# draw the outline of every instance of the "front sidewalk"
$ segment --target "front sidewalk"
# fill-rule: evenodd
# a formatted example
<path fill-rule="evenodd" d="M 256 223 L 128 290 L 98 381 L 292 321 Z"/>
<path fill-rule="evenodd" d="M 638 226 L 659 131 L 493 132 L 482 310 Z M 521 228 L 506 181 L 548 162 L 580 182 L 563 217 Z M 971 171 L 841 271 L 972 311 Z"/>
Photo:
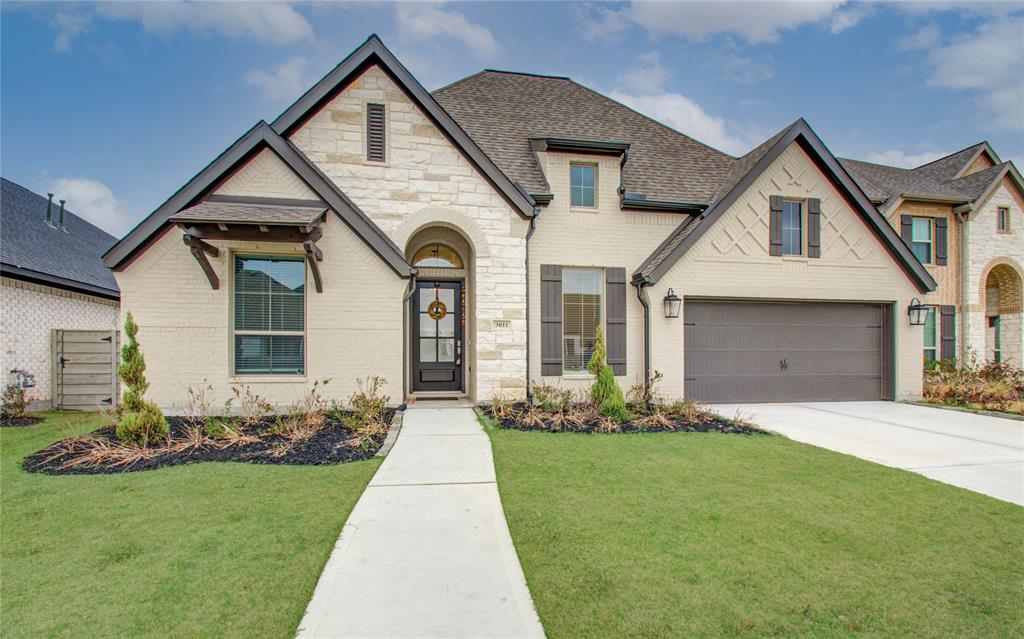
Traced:
<path fill-rule="evenodd" d="M 409 408 L 398 441 L 353 510 L 324 569 L 298 631 L 299 638 L 346 637 L 544 637 L 544 633 L 532 603 L 506 523 L 496 484 L 490 443 L 470 408 Z"/>

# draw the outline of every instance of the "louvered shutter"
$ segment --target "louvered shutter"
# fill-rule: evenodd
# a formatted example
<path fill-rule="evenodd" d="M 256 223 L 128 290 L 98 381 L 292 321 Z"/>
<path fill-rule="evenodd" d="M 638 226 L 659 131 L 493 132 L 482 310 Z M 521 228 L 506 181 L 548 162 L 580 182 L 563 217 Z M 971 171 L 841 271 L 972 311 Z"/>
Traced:
<path fill-rule="evenodd" d="M 908 247 L 912 245 L 912 238 L 913 218 L 909 215 L 901 215 L 901 237 Z"/>
<path fill-rule="evenodd" d="M 813 258 L 820 258 L 821 254 L 821 204 L 820 199 L 814 198 L 809 198 L 807 202 L 808 214 L 808 257 Z"/>
<path fill-rule="evenodd" d="M 607 362 L 616 376 L 626 375 L 626 344 L 627 340 L 626 323 L 626 273 L 625 268 L 609 268 L 605 270 L 606 290 Z"/>
<path fill-rule="evenodd" d="M 385 149 L 385 106 L 382 104 L 367 104 L 367 160 L 383 162 L 386 158 Z"/>
<path fill-rule="evenodd" d="M 563 354 L 562 335 L 563 320 L 562 313 L 562 267 L 558 265 L 541 265 L 541 358 L 542 362 L 541 374 L 545 376 L 561 376 L 563 368 L 562 358 Z"/>
<path fill-rule="evenodd" d="M 942 305 L 940 308 L 940 360 L 951 360 L 955 358 L 956 316 L 955 305 Z"/>
<path fill-rule="evenodd" d="M 947 265 L 948 259 L 948 219 L 938 216 L 935 220 L 935 263 L 938 265 Z"/>
<path fill-rule="evenodd" d="M 782 220 L 783 198 L 779 195 L 770 195 L 769 245 L 769 254 L 773 256 L 778 256 L 782 255 Z"/>

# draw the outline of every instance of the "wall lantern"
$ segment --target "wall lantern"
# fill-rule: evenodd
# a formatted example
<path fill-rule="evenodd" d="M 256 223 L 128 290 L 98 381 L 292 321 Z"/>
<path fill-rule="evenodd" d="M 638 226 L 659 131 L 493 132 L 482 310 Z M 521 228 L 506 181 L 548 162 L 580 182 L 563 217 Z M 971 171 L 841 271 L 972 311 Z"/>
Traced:
<path fill-rule="evenodd" d="M 925 325 L 928 313 L 928 307 L 920 303 L 919 299 L 913 298 L 908 308 L 908 314 L 911 325 Z"/>
<path fill-rule="evenodd" d="M 677 296 L 671 287 L 664 298 L 664 312 L 666 318 L 678 318 L 681 304 L 681 298 Z"/>

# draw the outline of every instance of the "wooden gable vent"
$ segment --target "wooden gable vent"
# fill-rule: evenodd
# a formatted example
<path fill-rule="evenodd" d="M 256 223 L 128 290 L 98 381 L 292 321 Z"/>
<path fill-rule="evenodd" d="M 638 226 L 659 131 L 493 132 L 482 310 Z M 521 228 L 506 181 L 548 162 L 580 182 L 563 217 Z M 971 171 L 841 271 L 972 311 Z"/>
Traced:
<path fill-rule="evenodd" d="M 385 106 L 382 104 L 372 104 L 367 104 L 367 160 L 372 161 L 384 162 L 386 158 L 385 151 Z"/>

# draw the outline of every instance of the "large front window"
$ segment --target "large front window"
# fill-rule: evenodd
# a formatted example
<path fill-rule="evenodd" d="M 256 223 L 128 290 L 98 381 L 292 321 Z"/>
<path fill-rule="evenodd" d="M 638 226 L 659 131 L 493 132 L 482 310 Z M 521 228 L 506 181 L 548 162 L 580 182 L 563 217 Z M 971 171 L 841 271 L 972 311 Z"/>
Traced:
<path fill-rule="evenodd" d="M 595 204 L 596 167 L 594 165 L 578 164 L 572 164 L 570 168 L 571 188 L 571 206 L 593 208 Z"/>
<path fill-rule="evenodd" d="M 566 372 L 584 372 L 594 348 L 597 330 L 602 321 L 602 299 L 603 275 L 601 270 L 589 269 L 563 269 L 563 365 Z"/>
<path fill-rule="evenodd" d="M 783 201 L 782 220 L 782 253 L 785 255 L 802 255 L 802 202 L 788 201 Z"/>
<path fill-rule="evenodd" d="M 930 264 L 932 261 L 932 218 L 913 217 L 912 220 L 912 230 L 911 245 L 912 251 L 919 261 L 923 264 Z"/>
<path fill-rule="evenodd" d="M 937 354 L 938 333 L 937 324 L 937 316 L 935 307 L 928 307 L 924 327 L 924 359 L 925 363 L 936 361 L 938 359 Z"/>
<path fill-rule="evenodd" d="M 252 256 L 236 255 L 234 261 L 234 369 L 236 374 L 304 374 L 304 362 L 305 260 L 301 257 Z"/>

